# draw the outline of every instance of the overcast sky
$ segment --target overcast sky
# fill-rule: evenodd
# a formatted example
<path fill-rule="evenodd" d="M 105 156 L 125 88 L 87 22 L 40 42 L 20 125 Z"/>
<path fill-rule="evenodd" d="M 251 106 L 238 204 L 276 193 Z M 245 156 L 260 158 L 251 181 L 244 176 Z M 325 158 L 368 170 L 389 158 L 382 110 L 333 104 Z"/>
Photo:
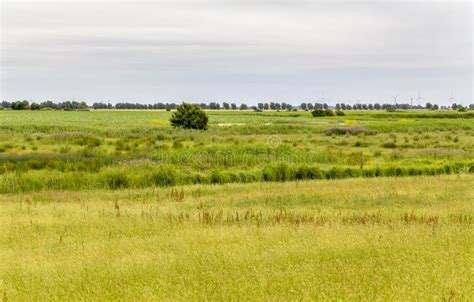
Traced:
<path fill-rule="evenodd" d="M 1 8 L 1 99 L 10 101 L 19 99 L 63 101 L 67 100 L 152 102 L 161 101 L 230 101 L 254 103 L 261 101 L 284 101 L 297 104 L 303 101 L 316 101 L 324 95 L 332 102 L 392 101 L 392 96 L 399 95 L 398 102 L 408 102 L 420 94 L 427 100 L 446 105 L 451 94 L 463 104 L 473 103 L 473 8 L 471 2 L 399 1 L 355 1 L 241 0 L 137 1 L 4 1 Z"/>

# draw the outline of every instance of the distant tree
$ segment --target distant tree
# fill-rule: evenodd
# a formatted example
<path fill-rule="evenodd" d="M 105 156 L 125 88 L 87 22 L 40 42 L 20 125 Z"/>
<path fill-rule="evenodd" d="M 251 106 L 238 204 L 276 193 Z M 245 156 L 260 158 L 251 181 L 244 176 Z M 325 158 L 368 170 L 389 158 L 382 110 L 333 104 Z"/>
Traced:
<path fill-rule="evenodd" d="M 335 107 L 336 107 L 336 110 L 340 110 L 341 108 L 341 106 L 338 102 Z"/>
<path fill-rule="evenodd" d="M 276 110 L 280 110 L 281 108 L 281 104 L 277 102 L 275 104 L 275 108 Z"/>
<path fill-rule="evenodd" d="M 314 108 L 313 104 L 311 103 L 307 103 L 307 106 L 308 110 L 313 110 Z"/>
<path fill-rule="evenodd" d="M 33 110 L 39 110 L 41 109 L 40 105 L 36 103 L 32 103 L 30 106 L 30 109 Z"/>
<path fill-rule="evenodd" d="M 301 103 L 300 106 L 301 109 L 303 110 L 307 110 L 307 104 L 305 103 Z"/>
<path fill-rule="evenodd" d="M 345 103 L 341 103 L 341 105 L 340 105 L 342 110 L 346 110 L 346 104 Z"/>
<path fill-rule="evenodd" d="M 470 110 L 474 110 L 474 104 L 470 104 L 469 107 Z"/>
<path fill-rule="evenodd" d="M 235 103 L 231 103 L 231 108 L 232 110 L 236 110 L 237 109 L 237 105 Z"/>
<path fill-rule="evenodd" d="M 433 110 L 438 110 L 439 108 L 440 107 L 436 104 L 433 104 L 432 109 Z"/>
<path fill-rule="evenodd" d="M 458 105 L 457 110 L 460 112 L 466 112 L 467 110 L 464 106 L 460 105 Z"/>
<path fill-rule="evenodd" d="M 229 110 L 230 106 L 229 103 L 225 102 L 223 102 L 223 107 L 225 110 Z"/>
<path fill-rule="evenodd" d="M 375 103 L 374 105 L 374 109 L 376 110 L 380 110 L 381 109 L 381 105 L 379 103 Z"/>
<path fill-rule="evenodd" d="M 286 104 L 286 110 L 291 111 L 293 108 L 294 107 L 290 104 Z"/>
<path fill-rule="evenodd" d="M 329 107 L 327 103 L 324 103 L 323 106 L 323 107 L 326 111 Z"/>
<path fill-rule="evenodd" d="M 243 102 L 240 106 L 240 110 L 247 110 L 248 109 L 248 105 L 244 104 Z"/>
<path fill-rule="evenodd" d="M 209 102 L 208 108 L 213 110 L 217 110 L 220 109 L 220 104 L 215 102 L 211 102 L 210 104 Z"/>
<path fill-rule="evenodd" d="M 433 106 L 430 102 L 427 102 L 425 106 L 426 109 L 431 110 Z"/>
<path fill-rule="evenodd" d="M 258 103 L 257 106 L 258 104 L 258 109 L 261 110 L 265 109 L 264 108 L 264 104 L 262 103 Z"/>
<path fill-rule="evenodd" d="M 370 110 L 374 110 L 374 105 L 370 103 L 369 105 L 368 103 L 368 109 Z"/>
<path fill-rule="evenodd" d="M 58 108 L 58 105 L 49 100 L 47 101 L 45 101 L 39 104 L 41 108 L 45 108 L 56 109 Z"/>
<path fill-rule="evenodd" d="M 454 110 L 457 110 L 458 106 L 456 103 L 453 103 L 451 107 L 453 111 Z"/>
<path fill-rule="evenodd" d="M 11 103 L 6 101 L 2 101 L 1 106 L 1 107 L 6 109 L 7 108 L 11 108 L 12 104 Z"/>
<path fill-rule="evenodd" d="M 94 102 L 96 103 L 93 103 L 92 107 L 94 110 L 101 109 L 107 109 L 107 104 L 99 102 Z M 45 107 L 52 108 L 48 106 L 47 106 L 43 106 Z"/>
<path fill-rule="evenodd" d="M 11 109 L 14 110 L 24 110 L 29 109 L 29 102 L 25 100 L 23 101 L 17 101 L 12 103 L 11 105 Z"/>
<path fill-rule="evenodd" d="M 269 110 L 269 104 L 268 103 L 264 103 L 264 110 Z"/>
<path fill-rule="evenodd" d="M 177 110 L 173 114 L 170 120 L 172 127 L 178 127 L 188 129 L 193 129 L 206 130 L 208 123 L 208 118 L 206 114 L 198 105 L 194 105 L 186 103 L 184 103 L 176 107 Z"/>
<path fill-rule="evenodd" d="M 272 110 L 276 110 L 276 107 L 274 102 L 271 102 L 270 105 L 270 109 Z"/>

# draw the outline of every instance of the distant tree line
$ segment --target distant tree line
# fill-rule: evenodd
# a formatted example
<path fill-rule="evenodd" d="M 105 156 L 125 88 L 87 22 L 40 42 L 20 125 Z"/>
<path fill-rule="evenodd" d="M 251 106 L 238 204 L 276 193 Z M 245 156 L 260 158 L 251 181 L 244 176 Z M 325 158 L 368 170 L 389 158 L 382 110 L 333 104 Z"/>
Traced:
<path fill-rule="evenodd" d="M 427 102 L 424 106 L 420 105 L 413 106 L 409 104 L 383 104 L 379 103 L 355 104 L 338 103 L 334 106 L 323 103 L 317 103 L 303 102 L 298 107 L 284 102 L 259 102 L 256 106 L 243 103 L 239 104 L 226 102 L 221 103 L 217 102 L 195 104 L 202 109 L 213 110 L 252 110 L 256 111 L 273 110 L 285 110 L 290 111 L 303 110 L 307 111 L 336 109 L 337 111 L 350 110 L 389 110 L 426 109 L 430 110 L 447 109 L 462 111 L 469 109 L 474 110 L 474 103 L 466 107 L 455 103 L 450 106 L 441 106 Z M 115 104 L 100 102 L 94 102 L 91 107 L 85 102 L 68 101 L 55 103 L 51 101 L 47 101 L 39 103 L 24 101 L 8 102 L 4 101 L 0 104 L 0 108 L 19 110 L 39 110 L 43 109 L 66 110 L 108 109 L 129 110 L 137 109 L 138 110 L 175 110 L 179 104 L 173 103 L 166 103 L 160 102 L 152 104 L 128 103 L 129 102 Z"/>
<path fill-rule="evenodd" d="M 26 100 L 21 101 L 16 101 L 12 102 L 2 101 L 0 108 L 10 109 L 15 110 L 39 110 L 43 109 L 66 110 L 85 110 L 90 109 L 86 102 L 82 102 L 70 101 L 60 102 L 56 103 L 51 101 L 47 101 L 39 103 L 33 102 L 31 104 Z"/>

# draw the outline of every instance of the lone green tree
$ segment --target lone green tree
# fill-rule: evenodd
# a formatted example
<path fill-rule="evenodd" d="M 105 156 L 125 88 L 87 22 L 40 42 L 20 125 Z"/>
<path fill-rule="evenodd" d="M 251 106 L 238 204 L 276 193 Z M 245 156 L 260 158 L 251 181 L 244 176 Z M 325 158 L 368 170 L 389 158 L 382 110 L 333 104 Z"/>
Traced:
<path fill-rule="evenodd" d="M 208 118 L 206 114 L 198 105 L 194 105 L 186 103 L 183 103 L 177 107 L 170 120 L 172 126 L 181 128 L 190 129 L 207 130 Z"/>

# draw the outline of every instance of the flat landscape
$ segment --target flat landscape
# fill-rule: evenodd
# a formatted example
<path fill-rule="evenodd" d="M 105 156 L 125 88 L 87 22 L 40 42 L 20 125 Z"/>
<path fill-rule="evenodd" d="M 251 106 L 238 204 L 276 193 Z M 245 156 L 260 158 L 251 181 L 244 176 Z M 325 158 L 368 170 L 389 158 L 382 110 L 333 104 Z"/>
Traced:
<path fill-rule="evenodd" d="M 209 127 L 207 131 L 177 129 L 170 126 L 171 111 L 131 111 L 107 110 L 85 111 L 26 110 L 22 111 L 0 110 L 0 292 L 4 300 L 282 300 L 410 300 L 470 301 L 474 295 L 473 269 L 474 239 L 474 112 L 412 110 L 391 112 L 381 111 L 345 111 L 346 116 L 314 117 L 307 111 L 244 111 L 208 110 Z"/>

